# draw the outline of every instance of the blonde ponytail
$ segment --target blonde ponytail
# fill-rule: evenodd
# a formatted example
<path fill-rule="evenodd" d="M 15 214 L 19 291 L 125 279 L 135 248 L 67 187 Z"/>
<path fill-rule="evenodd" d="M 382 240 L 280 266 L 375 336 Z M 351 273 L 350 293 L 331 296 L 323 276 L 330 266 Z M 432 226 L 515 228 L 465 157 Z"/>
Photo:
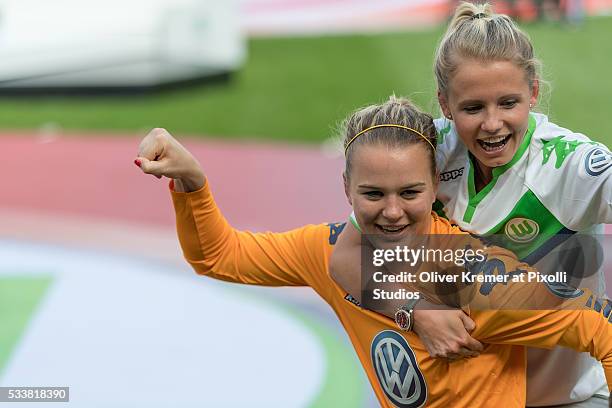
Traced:
<path fill-rule="evenodd" d="M 446 96 L 450 79 L 458 67 L 461 59 L 474 59 L 480 61 L 491 61 L 504 60 L 511 61 L 524 70 L 530 87 L 540 76 L 541 64 L 535 56 L 532 44 L 528 36 L 506 15 L 493 13 L 490 5 L 485 3 L 477 5 L 462 1 L 458 6 L 450 23 L 436 51 L 434 69 L 439 91 Z"/>

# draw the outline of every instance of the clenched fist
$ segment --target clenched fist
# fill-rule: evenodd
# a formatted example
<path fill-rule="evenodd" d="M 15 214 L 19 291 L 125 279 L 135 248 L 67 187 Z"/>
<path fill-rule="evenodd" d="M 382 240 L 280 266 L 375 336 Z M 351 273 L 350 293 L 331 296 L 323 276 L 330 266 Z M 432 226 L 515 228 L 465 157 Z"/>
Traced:
<path fill-rule="evenodd" d="M 141 168 L 144 173 L 154 175 L 159 178 L 163 176 L 174 179 L 175 183 L 174 187 L 175 191 L 184 192 L 189 192 L 198 190 L 204 186 L 205 181 L 205 177 L 198 161 L 194 158 L 192 154 L 164 129 L 160 128 L 155 128 L 149 132 L 145 138 L 141 141 L 138 152 L 138 156 L 134 162 Z"/>

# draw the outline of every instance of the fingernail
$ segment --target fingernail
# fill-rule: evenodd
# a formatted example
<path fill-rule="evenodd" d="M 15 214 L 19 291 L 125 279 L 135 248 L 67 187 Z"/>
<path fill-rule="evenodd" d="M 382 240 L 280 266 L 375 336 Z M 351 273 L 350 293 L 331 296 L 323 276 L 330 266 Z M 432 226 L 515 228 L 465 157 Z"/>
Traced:
<path fill-rule="evenodd" d="M 135 159 L 134 162 L 134 164 L 138 166 L 139 167 L 141 167 L 141 160 L 137 159 Z"/>

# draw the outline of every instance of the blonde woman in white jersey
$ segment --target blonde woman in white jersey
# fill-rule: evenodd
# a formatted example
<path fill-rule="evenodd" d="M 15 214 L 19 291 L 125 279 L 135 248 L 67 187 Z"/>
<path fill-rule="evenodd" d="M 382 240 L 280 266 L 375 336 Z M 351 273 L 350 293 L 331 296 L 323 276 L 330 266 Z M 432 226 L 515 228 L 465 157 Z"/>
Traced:
<path fill-rule="evenodd" d="M 546 116 L 531 112 L 538 101 L 540 62 L 536 59 L 530 39 L 507 16 L 492 13 L 490 6 L 460 3 L 436 52 L 435 71 L 438 87 L 438 98 L 444 117 L 435 121 L 439 135 L 437 157 L 439 176 L 437 210 L 464 229 L 482 235 L 505 234 L 507 246 L 526 262 L 534 264 L 555 245 L 560 234 L 604 231 L 600 224 L 612 222 L 612 156 L 607 148 L 584 136 L 551 123 Z M 564 349 L 549 351 L 533 350 L 528 353 L 527 406 L 606 407 L 608 393 L 603 372 L 596 361 L 589 356 Z M 433 356 L 455 359 L 479 350 L 479 345 L 467 332 L 473 328 L 473 322 L 459 310 L 440 311 L 422 310 L 414 309 L 414 329 Z M 359 265 L 360 233 L 350 224 L 338 241 L 331 263 L 331 274 L 338 279 Z"/>

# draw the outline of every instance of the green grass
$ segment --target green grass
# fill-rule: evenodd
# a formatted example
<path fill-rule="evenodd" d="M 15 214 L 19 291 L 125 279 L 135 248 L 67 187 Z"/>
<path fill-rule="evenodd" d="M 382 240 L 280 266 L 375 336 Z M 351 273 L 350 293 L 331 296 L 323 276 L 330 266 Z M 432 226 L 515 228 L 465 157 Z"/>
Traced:
<path fill-rule="evenodd" d="M 14 348 L 35 311 L 38 304 L 51 282 L 51 277 L 0 277 L 0 376 Z"/>
<path fill-rule="evenodd" d="M 248 62 L 229 84 L 192 86 L 188 88 L 142 96 L 39 98 L 0 98 L 0 125 L 6 129 L 36 128 L 50 122 L 66 129 L 86 129 L 142 132 L 154 126 L 165 127 L 178 134 L 207 135 L 218 137 L 251 137 L 281 140 L 317 142 L 330 136 L 335 125 L 350 111 L 359 106 L 383 100 L 391 93 L 410 96 L 425 109 L 436 112 L 433 77 L 431 67 L 434 49 L 442 32 L 439 28 L 420 32 L 310 38 L 255 39 L 250 41 Z M 535 25 L 527 27 L 545 67 L 545 76 L 553 85 L 552 95 L 543 108 L 557 123 L 612 145 L 612 121 L 607 121 L 612 101 L 612 82 L 609 77 L 612 49 L 612 17 L 591 18 L 581 30 L 567 30 L 553 24 Z"/>

